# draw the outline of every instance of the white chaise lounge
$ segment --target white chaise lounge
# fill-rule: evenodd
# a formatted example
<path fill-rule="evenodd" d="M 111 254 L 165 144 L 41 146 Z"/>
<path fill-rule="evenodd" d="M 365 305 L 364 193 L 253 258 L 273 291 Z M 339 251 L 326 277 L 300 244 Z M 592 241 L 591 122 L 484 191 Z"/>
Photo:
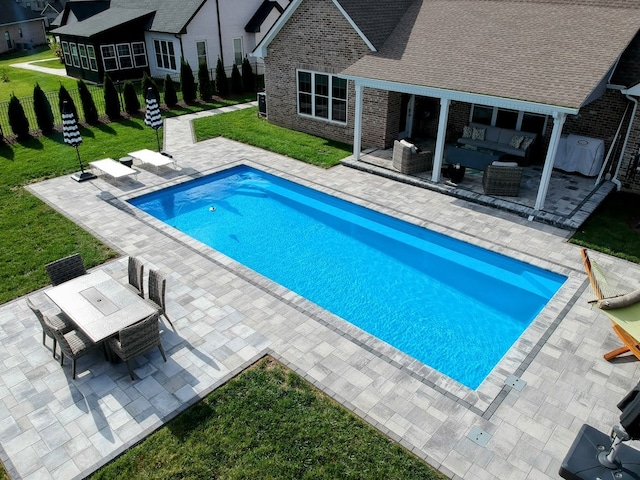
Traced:
<path fill-rule="evenodd" d="M 132 175 L 137 176 L 138 171 L 132 168 L 126 166 L 110 158 L 99 160 L 88 163 L 92 169 L 97 170 L 113 178 L 115 183 L 117 184 L 118 179 L 127 177 Z"/>
<path fill-rule="evenodd" d="M 147 149 L 137 151 L 131 152 L 128 155 L 132 157 L 134 161 L 138 160 L 137 161 L 143 164 L 147 164 L 152 165 L 157 169 L 162 166 L 170 165 L 171 164 L 174 168 L 176 163 L 174 159 L 158 152 Z"/>

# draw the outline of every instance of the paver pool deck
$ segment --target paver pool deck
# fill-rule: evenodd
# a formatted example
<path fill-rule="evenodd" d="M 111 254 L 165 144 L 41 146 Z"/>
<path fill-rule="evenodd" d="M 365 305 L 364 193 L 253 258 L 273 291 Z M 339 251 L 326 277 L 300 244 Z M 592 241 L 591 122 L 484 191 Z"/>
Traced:
<path fill-rule="evenodd" d="M 607 363 L 601 355 L 619 345 L 606 317 L 586 304 L 592 297 L 577 246 L 567 243 L 570 232 L 431 191 L 342 166 L 326 170 L 222 138 L 193 144 L 186 117 L 166 124 L 165 147 L 176 159 L 178 167 L 157 170 L 141 168 L 137 178 L 113 184 L 103 178 L 78 184 L 66 176 L 31 185 L 29 190 L 124 255 L 100 267 L 126 282 L 126 255 L 136 256 L 168 276 L 168 311 L 177 330 L 164 324 L 162 339 L 168 358 L 165 364 L 157 351 L 135 361 L 137 380 L 132 382 L 123 364 L 107 364 L 99 352 L 79 359 L 77 380 L 71 380 L 68 361 L 63 369 L 41 343 L 41 328 L 22 298 L 0 306 L 0 429 L 1 457 L 13 479 L 83 478 L 265 354 L 272 354 L 349 409 L 447 475 L 456 479 L 557 479 L 559 467 L 581 425 L 587 423 L 606 433 L 619 417 L 616 404 L 638 383 L 640 362 L 631 357 Z M 448 235 L 568 276 L 567 282 L 480 387 L 472 392 L 282 287 L 125 203 L 129 198 L 243 163 Z M 591 257 L 634 287 L 640 286 L 640 266 L 594 252 Z M 41 290 L 33 297 L 45 308 L 52 307 Z M 472 441 L 479 429 L 486 446 Z M 515 387 L 508 385 L 511 374 L 522 380 Z"/>

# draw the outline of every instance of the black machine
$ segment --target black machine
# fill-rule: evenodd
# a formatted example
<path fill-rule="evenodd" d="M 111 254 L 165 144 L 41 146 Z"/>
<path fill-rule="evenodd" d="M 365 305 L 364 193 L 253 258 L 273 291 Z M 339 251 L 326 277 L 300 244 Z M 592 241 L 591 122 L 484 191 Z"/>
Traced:
<path fill-rule="evenodd" d="M 622 399 L 617 406 L 621 411 L 620 424 L 613 426 L 610 435 L 605 434 L 586 424 L 581 428 L 561 466 L 559 473 L 562 478 L 569 480 L 640 480 L 640 452 L 622 442 L 640 439 L 640 383 Z"/>

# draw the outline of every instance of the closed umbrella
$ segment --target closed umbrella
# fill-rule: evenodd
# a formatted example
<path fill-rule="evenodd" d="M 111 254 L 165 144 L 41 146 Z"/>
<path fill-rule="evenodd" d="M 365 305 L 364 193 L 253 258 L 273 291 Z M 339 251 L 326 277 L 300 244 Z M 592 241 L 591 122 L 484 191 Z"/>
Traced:
<path fill-rule="evenodd" d="M 96 176 L 90 172 L 85 172 L 81 161 L 78 147 L 82 142 L 82 138 L 80 134 L 78 125 L 74 114 L 67 101 L 64 100 L 62 110 L 63 132 L 64 142 L 69 145 L 75 147 L 79 164 L 81 171 L 72 175 L 73 179 L 79 182 L 96 178 Z"/>
<path fill-rule="evenodd" d="M 160 143 L 158 130 L 162 126 L 163 122 L 161 116 L 157 98 L 152 88 L 148 88 L 145 98 L 146 105 L 145 124 L 155 130 L 158 144 L 158 152 L 161 152 L 161 148 Z"/>

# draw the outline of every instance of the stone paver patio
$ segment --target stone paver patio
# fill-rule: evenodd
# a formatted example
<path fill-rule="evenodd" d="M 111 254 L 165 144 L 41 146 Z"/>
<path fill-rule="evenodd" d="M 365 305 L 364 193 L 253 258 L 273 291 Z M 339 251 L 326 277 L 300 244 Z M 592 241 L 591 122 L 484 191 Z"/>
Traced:
<path fill-rule="evenodd" d="M 165 145 L 178 161 L 178 169 L 140 169 L 137 181 L 121 181 L 117 186 L 103 179 L 77 184 L 67 176 L 31 185 L 29 190 L 124 255 L 101 267 L 125 282 L 127 254 L 140 257 L 148 268 L 157 268 L 168 276 L 168 311 L 177 330 L 165 323 L 162 338 L 168 358 L 165 364 L 157 350 L 136 361 L 137 380 L 132 383 L 123 364 L 108 365 L 99 352 L 78 360 L 78 379 L 71 381 L 68 361 L 62 369 L 41 342 L 41 328 L 22 298 L 0 306 L 0 352 L 3 368 L 0 377 L 0 456 L 13 479 L 83 478 L 266 353 L 275 356 L 352 411 L 450 477 L 458 479 L 555 479 L 563 458 L 583 422 L 607 432 L 619 415 L 615 404 L 637 384 L 640 362 L 630 358 L 606 363 L 601 355 L 618 345 L 606 317 L 586 304 L 591 295 L 577 247 L 566 242 L 570 232 L 435 192 L 343 166 L 325 170 L 222 138 L 192 144 L 188 119 L 182 117 L 166 124 Z M 130 206 L 126 201 L 132 197 L 243 163 L 448 235 L 568 276 L 567 282 L 478 389 L 471 391 L 282 287 Z M 592 252 L 597 262 L 639 287 L 640 266 Z M 487 444 L 481 447 L 468 436 L 477 429 L 486 432 Z M 527 383 L 520 391 L 504 383 L 513 374 Z M 41 290 L 33 296 L 43 308 L 53 308 Z"/>

